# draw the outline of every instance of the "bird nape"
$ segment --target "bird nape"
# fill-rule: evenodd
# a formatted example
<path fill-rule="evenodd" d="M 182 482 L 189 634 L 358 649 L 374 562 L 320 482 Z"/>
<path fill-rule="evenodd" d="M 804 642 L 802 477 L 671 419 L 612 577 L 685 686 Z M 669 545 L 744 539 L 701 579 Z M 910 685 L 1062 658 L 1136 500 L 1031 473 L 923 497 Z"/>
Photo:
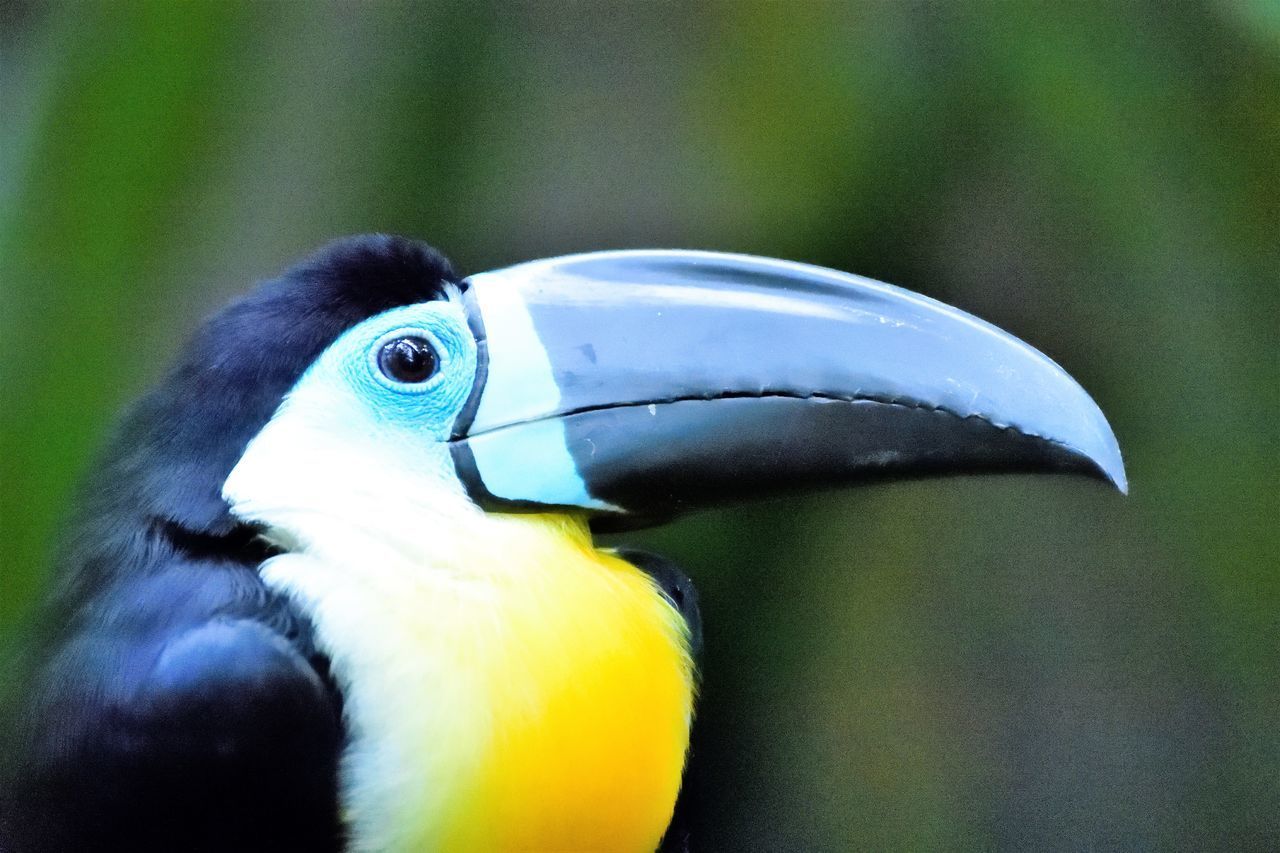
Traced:
<path fill-rule="evenodd" d="M 62 537 L 57 584 L 9 734 L 0 804 L 0 847 L 20 853 L 74 850 L 653 850 L 663 842 L 681 786 L 695 695 L 698 617 L 690 581 L 656 556 L 595 549 L 590 529 L 653 524 L 690 510 L 795 490 L 880 479 L 984 471 L 1057 471 L 1082 473 L 1127 488 L 1117 442 L 1097 405 L 1060 367 L 1025 343 L 965 313 L 899 288 L 818 267 L 746 256 L 690 251 L 613 251 L 548 259 L 461 279 L 434 249 L 400 237 L 368 236 L 340 240 L 211 317 L 160 384 L 128 411 L 87 482 L 78 516 Z M 689 839 L 673 830 L 665 844 L 683 850 Z"/>

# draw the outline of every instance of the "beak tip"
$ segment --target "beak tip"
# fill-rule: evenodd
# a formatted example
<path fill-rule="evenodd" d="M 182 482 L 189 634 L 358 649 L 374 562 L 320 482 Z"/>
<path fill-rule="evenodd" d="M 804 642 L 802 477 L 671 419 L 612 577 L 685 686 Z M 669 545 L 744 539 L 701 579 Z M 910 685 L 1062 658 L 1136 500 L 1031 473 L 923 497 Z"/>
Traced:
<path fill-rule="evenodd" d="M 1121 495 L 1127 496 L 1129 493 L 1129 486 L 1126 471 L 1117 451 L 1116 459 L 1113 466 L 1106 470 L 1106 475 L 1111 483 Z"/>
<path fill-rule="evenodd" d="M 1104 479 L 1108 481 L 1121 495 L 1127 496 L 1129 493 L 1129 486 L 1126 473 L 1122 464 L 1117 457 L 1115 464 L 1110 466 L 1102 467 L 1101 471 Z"/>
<path fill-rule="evenodd" d="M 1129 489 L 1127 474 L 1117 439 L 1104 418 L 1101 445 L 1091 450 L 1072 448 L 1090 464 L 1097 478 L 1105 481 L 1115 488 L 1122 495 L 1128 495 Z"/>
<path fill-rule="evenodd" d="M 1129 486 L 1127 476 L 1122 461 L 1117 457 L 1116 465 L 1113 470 L 1107 473 L 1112 483 L 1121 494 L 1127 496 L 1129 493 Z"/>
<path fill-rule="evenodd" d="M 1129 492 L 1129 486 L 1127 474 L 1118 441 L 1113 430 L 1099 409 L 1099 415 L 1103 420 L 1105 440 L 1104 451 L 1099 462 L 1105 476 L 1120 494 L 1127 496 Z"/>
<path fill-rule="evenodd" d="M 1075 390 L 1069 403 L 1062 405 L 1059 411 L 1068 414 L 1060 423 L 1064 427 L 1040 434 L 1052 436 L 1079 459 L 1094 477 L 1108 483 L 1124 496 L 1129 494 L 1129 483 L 1119 442 L 1111 424 L 1098 403 L 1067 373 L 1055 365 L 1065 387 L 1070 386 Z"/>

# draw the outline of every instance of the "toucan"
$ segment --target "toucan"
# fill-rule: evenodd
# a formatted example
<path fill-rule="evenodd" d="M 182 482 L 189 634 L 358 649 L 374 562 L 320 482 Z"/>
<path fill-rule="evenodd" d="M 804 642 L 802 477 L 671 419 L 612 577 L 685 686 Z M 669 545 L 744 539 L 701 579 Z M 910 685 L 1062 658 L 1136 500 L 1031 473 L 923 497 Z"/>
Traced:
<path fill-rule="evenodd" d="M 650 526 L 700 508 L 817 488 L 922 475 L 1008 471 L 1074 472 L 1127 489 L 1118 442 L 1097 404 L 1062 368 L 1030 346 L 969 314 L 895 286 L 803 263 L 693 250 L 604 251 L 538 260 L 464 278 L 434 249 L 408 238 L 374 235 L 338 240 L 209 318 L 161 382 L 127 411 L 86 483 L 78 512 L 64 535 L 31 671 L 8 723 L 0 812 L 0 846 L 7 851 L 641 851 L 689 849 L 689 835 L 673 827 L 694 714 L 700 629 L 695 590 L 678 567 L 652 554 L 595 548 L 592 531 Z"/>

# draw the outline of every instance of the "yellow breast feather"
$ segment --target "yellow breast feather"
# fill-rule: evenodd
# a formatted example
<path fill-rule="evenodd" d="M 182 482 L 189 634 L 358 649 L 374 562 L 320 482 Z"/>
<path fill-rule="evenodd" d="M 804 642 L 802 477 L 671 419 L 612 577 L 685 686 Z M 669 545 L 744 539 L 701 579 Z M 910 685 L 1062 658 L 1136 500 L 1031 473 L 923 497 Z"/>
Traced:
<path fill-rule="evenodd" d="M 344 692 L 351 744 L 343 760 L 344 807 L 351 824 L 353 849 L 389 851 L 653 851 L 668 823 L 681 781 L 692 711 L 694 680 L 685 622 L 645 573 L 607 552 L 596 550 L 582 521 L 561 515 L 484 516 L 483 530 L 458 531 L 450 543 L 448 566 L 406 565 L 401 561 L 370 560 L 370 543 L 283 555 L 263 567 L 267 583 L 288 593 L 314 619 L 318 641 L 332 656 L 333 670 Z"/>

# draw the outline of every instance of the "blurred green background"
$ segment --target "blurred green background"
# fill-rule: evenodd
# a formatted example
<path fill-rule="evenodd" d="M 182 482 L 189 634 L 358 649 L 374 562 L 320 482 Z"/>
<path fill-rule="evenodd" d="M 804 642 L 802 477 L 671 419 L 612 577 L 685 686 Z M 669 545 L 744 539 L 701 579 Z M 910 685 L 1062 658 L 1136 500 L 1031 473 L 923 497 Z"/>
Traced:
<path fill-rule="evenodd" d="M 718 248 L 806 260 L 887 280 L 959 305 L 1033 342 L 1077 376 L 1110 415 L 1126 455 L 1133 491 L 1127 500 L 1094 483 L 1044 477 L 975 478 L 886 486 L 708 514 L 630 538 L 679 559 L 700 586 L 707 629 L 706 675 L 691 782 L 702 850 L 981 849 L 1275 849 L 1280 846 L 1280 346 L 1280 4 L 1264 1 L 1095 4 L 905 2 L 725 4 L 94 3 L 0 5 L 0 647 L 20 640 L 46 573 L 45 555 L 79 475 L 118 408 L 153 380 L 202 315 L 334 235 L 376 230 L 419 236 L 443 248 L 465 272 L 573 250 L 638 246 Z"/>

